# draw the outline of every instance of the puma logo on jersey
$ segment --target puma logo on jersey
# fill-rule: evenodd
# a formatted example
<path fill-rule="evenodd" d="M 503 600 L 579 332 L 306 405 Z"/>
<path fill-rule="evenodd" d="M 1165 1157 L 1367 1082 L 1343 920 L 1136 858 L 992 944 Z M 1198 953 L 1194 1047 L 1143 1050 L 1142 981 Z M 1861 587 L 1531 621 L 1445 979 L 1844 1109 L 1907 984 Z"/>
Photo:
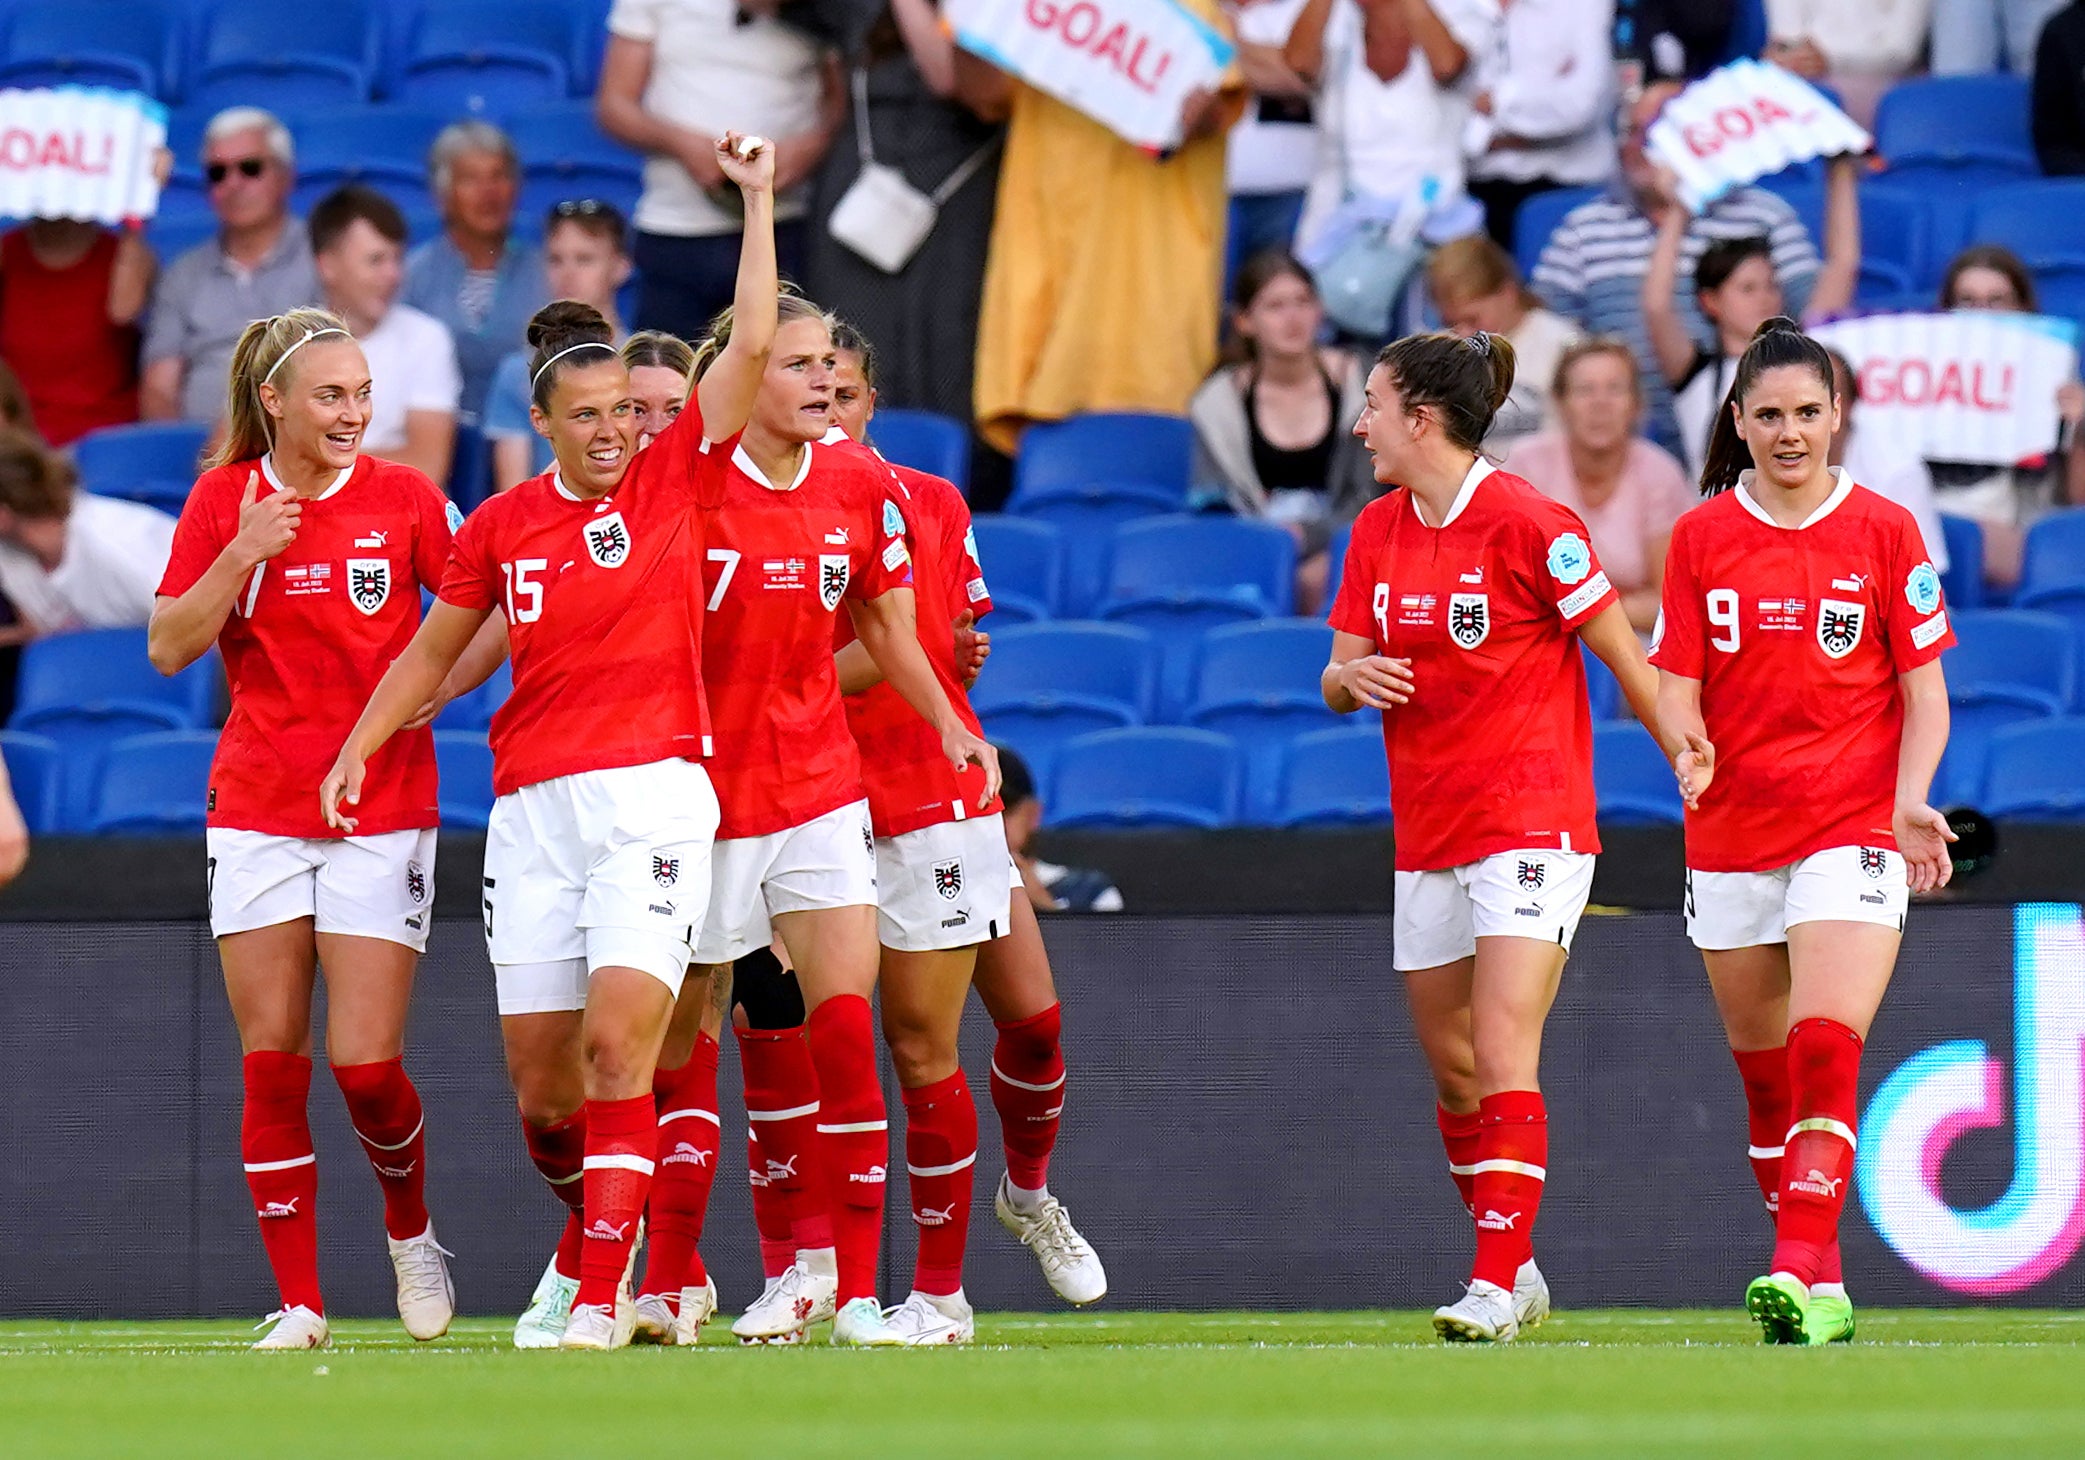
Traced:
<path fill-rule="evenodd" d="M 387 546 L 387 533 L 382 530 L 373 530 L 369 535 L 355 539 L 353 545 L 356 549 L 379 549 Z"/>
<path fill-rule="evenodd" d="M 849 536 L 844 526 L 824 534 L 824 542 L 829 545 L 840 546 L 849 546 Z"/>

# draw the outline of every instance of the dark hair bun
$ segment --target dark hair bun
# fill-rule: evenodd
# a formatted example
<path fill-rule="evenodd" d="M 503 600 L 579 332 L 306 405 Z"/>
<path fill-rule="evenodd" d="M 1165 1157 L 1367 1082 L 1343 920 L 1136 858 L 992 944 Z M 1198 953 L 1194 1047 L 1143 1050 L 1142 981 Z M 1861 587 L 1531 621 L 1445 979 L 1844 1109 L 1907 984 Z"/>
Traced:
<path fill-rule="evenodd" d="M 1765 320 L 1755 332 L 1754 340 L 1774 333 L 1787 333 L 1799 335 L 1804 333 L 1802 326 L 1797 320 L 1785 315 L 1776 315 Z"/>
<path fill-rule="evenodd" d="M 537 311 L 528 324 L 526 339 L 532 349 L 549 355 L 578 344 L 592 343 L 610 344 L 613 337 L 612 328 L 599 310 L 590 305 L 574 300 L 558 300 L 546 305 Z"/>

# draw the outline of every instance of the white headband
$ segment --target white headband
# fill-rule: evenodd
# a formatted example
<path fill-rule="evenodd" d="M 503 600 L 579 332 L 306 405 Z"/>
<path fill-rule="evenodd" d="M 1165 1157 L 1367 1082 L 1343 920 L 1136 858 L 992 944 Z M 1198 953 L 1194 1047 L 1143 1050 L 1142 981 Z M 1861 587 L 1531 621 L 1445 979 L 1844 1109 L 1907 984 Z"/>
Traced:
<path fill-rule="evenodd" d="M 604 342 L 586 341 L 566 348 L 549 357 L 534 373 L 531 379 L 531 390 L 538 383 L 545 372 L 560 359 L 574 352 L 589 348 L 599 348 L 615 354 L 615 347 Z"/>
<path fill-rule="evenodd" d="M 348 335 L 348 331 L 342 328 L 329 326 L 309 330 L 283 353 L 263 378 L 262 384 L 271 383 L 275 375 L 291 355 L 305 344 L 317 337 L 327 335 Z"/>

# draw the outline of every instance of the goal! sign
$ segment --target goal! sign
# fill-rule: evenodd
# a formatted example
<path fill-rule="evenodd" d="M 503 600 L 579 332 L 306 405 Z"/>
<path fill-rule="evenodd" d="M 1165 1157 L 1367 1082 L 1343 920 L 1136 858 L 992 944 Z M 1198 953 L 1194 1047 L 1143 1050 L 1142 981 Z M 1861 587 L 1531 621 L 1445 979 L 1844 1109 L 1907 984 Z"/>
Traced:
<path fill-rule="evenodd" d="M 31 90 L 0 90 L 0 216 L 19 218 L 62 218 L 113 224 L 148 218 L 156 213 L 161 192 L 155 161 L 166 140 L 167 109 L 144 94 L 85 88 L 63 87 Z"/>
<path fill-rule="evenodd" d="M 1680 202 L 1695 214 L 1726 193 L 1800 161 L 1866 151 L 1873 143 L 1869 135 L 1809 83 L 1778 66 L 1747 59 L 1723 67 L 1688 87 L 1665 107 L 1645 138 L 1648 155 L 1677 175 Z"/>

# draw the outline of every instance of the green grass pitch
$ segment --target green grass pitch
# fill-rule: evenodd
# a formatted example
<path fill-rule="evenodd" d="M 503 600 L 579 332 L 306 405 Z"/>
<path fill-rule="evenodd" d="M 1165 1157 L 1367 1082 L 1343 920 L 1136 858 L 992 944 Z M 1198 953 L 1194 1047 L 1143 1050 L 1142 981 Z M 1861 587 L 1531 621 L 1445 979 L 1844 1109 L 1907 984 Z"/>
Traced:
<path fill-rule="evenodd" d="M 1565 1313 L 1507 1350 L 1442 1346 L 1421 1313 L 982 1315 L 975 1349 L 938 1351 L 741 1350 L 715 1329 L 697 1350 L 636 1350 L 612 1354 L 515 1353 L 506 1321 L 468 1320 L 436 1345 L 413 1346 L 392 1322 L 342 1322 L 329 1352 L 249 1355 L 247 1326 L 226 1322 L 0 1323 L 0 1451 L 16 1460 L 90 1456 L 471 1457 L 678 1455 L 1008 1456 L 1575 1455 L 2025 1456 L 2085 1454 L 2085 1314 L 1989 1310 L 1863 1312 L 1859 1343 L 1826 1350 L 1764 1349 L 1736 1308 L 1727 1312 L 1618 1310 Z"/>

